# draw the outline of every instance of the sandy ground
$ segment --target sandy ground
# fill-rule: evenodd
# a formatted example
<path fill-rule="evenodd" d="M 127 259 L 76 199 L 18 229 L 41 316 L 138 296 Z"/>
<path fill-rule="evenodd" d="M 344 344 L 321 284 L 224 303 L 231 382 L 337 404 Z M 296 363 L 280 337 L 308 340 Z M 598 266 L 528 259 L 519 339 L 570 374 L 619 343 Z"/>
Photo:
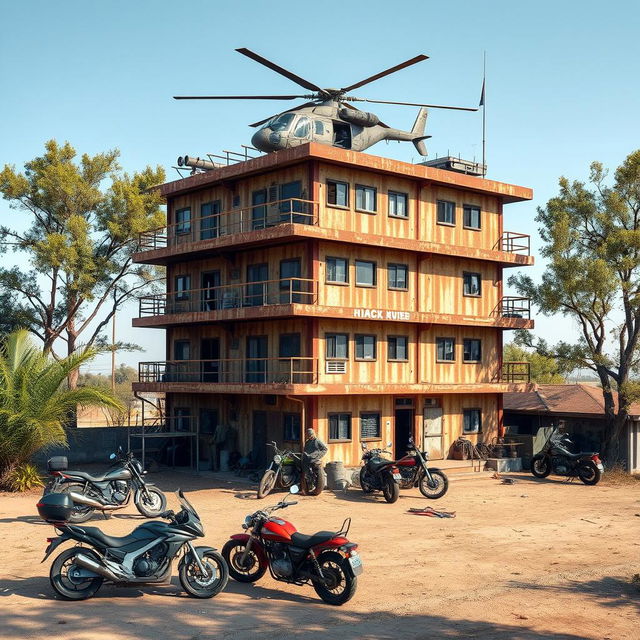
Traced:
<path fill-rule="evenodd" d="M 512 474 L 516 484 L 506 485 L 488 477 L 453 480 L 448 494 L 440 501 L 427 501 L 415 490 L 402 492 L 398 502 L 390 506 L 378 495 L 366 496 L 354 488 L 345 493 L 325 491 L 321 497 L 298 497 L 300 503 L 283 513 L 304 533 L 339 527 L 346 516 L 354 518 L 349 538 L 359 543 L 365 567 L 355 597 L 343 607 L 332 607 L 321 602 L 311 587 L 296 587 L 273 581 L 268 575 L 253 586 L 230 581 L 226 590 L 211 600 L 194 600 L 182 593 L 176 575 L 170 585 L 139 589 L 104 585 L 94 598 L 80 603 L 55 600 L 48 578 L 51 559 L 40 565 L 52 527 L 38 520 L 34 506 L 40 493 L 22 495 L 0 494 L 0 638 L 62 638 L 66 640 L 129 638 L 204 640 L 223 638 L 396 638 L 579 639 L 640 639 L 640 590 L 630 582 L 633 574 L 640 572 L 640 482 L 621 487 L 604 484 L 588 487 L 559 479 L 537 480 L 526 474 Z M 200 513 L 206 529 L 205 544 L 221 548 L 228 536 L 239 531 L 242 519 L 259 505 L 250 486 L 234 480 L 214 481 L 211 477 L 172 473 L 152 477 L 166 491 L 182 486 Z M 89 523 L 112 535 L 123 535 L 142 522 L 133 506 L 108 520 L 96 519 Z M 438 519 L 409 515 L 407 508 L 428 505 L 458 512 L 456 519 Z M 280 499 L 271 495 L 261 502 L 268 505 Z M 170 495 L 169 504 L 174 508 L 178 501 Z"/>

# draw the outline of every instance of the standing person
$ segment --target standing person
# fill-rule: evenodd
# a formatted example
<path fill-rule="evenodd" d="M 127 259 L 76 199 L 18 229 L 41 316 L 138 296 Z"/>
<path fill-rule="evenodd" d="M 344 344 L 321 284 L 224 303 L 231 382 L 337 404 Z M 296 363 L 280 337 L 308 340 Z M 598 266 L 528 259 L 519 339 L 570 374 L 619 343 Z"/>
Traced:
<path fill-rule="evenodd" d="M 328 451 L 326 444 L 316 436 L 315 432 L 312 428 L 308 428 L 305 433 L 306 437 L 303 456 L 303 470 L 306 475 L 310 475 L 311 482 L 305 481 L 308 488 L 308 492 L 312 495 L 319 495 L 326 485 L 326 481 L 322 465 L 321 460 Z"/>

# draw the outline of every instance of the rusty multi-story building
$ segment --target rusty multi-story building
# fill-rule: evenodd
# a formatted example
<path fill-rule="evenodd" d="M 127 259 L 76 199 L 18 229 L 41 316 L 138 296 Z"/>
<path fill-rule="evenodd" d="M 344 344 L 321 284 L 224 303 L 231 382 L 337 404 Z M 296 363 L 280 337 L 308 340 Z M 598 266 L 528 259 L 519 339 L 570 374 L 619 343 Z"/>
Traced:
<path fill-rule="evenodd" d="M 503 268 L 531 265 L 528 236 L 503 230 L 503 205 L 531 199 L 530 189 L 445 170 L 311 143 L 163 184 L 168 220 L 167 228 L 143 235 L 137 262 L 166 266 L 167 293 L 143 298 L 133 326 L 166 329 L 166 361 L 140 363 L 139 392 L 166 392 L 167 425 L 173 430 L 186 430 L 205 438 L 222 422 L 238 430 L 237 450 L 265 463 L 270 440 L 294 448 L 301 446 L 305 426 L 312 426 L 329 447 L 327 459 L 358 465 L 361 441 L 377 447 L 393 441 L 397 454 L 404 451 L 410 434 L 436 458 L 446 458 L 453 441 L 462 435 L 474 441 L 496 437 L 502 422 L 502 392 L 523 390 L 528 382 L 528 364 L 502 362 L 503 330 L 532 327 L 527 300 L 503 296 Z"/>

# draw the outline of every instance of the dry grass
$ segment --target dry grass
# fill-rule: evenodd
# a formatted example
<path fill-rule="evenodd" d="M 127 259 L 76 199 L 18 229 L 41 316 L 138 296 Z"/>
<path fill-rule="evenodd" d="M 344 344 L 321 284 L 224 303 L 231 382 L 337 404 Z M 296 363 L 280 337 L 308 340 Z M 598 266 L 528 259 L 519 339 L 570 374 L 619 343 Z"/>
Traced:
<path fill-rule="evenodd" d="M 611 486 L 637 486 L 640 481 L 640 474 L 631 474 L 624 470 L 623 465 L 617 465 L 612 468 L 605 471 L 602 479 L 602 483 Z"/>

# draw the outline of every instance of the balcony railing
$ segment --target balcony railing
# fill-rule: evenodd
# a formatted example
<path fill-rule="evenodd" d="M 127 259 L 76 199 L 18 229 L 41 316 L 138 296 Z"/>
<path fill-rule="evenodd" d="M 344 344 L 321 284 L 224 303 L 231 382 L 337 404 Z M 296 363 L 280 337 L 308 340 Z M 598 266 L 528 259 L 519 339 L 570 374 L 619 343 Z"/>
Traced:
<path fill-rule="evenodd" d="M 265 358 L 163 361 L 139 363 L 139 381 L 143 383 L 172 383 L 176 382 L 197 383 L 240 384 L 310 384 L 316 382 L 316 362 L 313 358 L 303 357 L 293 357 L 291 358 Z"/>
<path fill-rule="evenodd" d="M 531 312 L 530 308 L 531 300 L 525 297 L 518 297 L 506 296 L 501 299 L 499 307 L 499 315 L 504 318 L 513 318 L 530 319 Z"/>
<path fill-rule="evenodd" d="M 192 312 L 206 312 L 240 308 L 279 305 L 296 303 L 305 304 L 314 304 L 317 299 L 317 282 L 310 279 L 293 277 L 284 279 L 228 285 L 139 297 L 139 317 L 143 317 Z"/>
<path fill-rule="evenodd" d="M 173 224 L 166 227 L 140 234 L 138 251 L 142 251 L 162 248 L 218 238 L 224 236 L 243 233 L 291 223 L 310 225 L 318 225 L 318 204 L 312 201 L 293 198 L 269 203 L 240 208 L 204 217 L 196 217 Z"/>
<path fill-rule="evenodd" d="M 520 254 L 528 256 L 530 255 L 530 235 L 506 231 L 504 231 L 495 246 L 498 250 L 510 253 Z"/>
<path fill-rule="evenodd" d="M 504 362 L 502 369 L 502 381 L 509 383 L 530 383 L 530 362 Z"/>

